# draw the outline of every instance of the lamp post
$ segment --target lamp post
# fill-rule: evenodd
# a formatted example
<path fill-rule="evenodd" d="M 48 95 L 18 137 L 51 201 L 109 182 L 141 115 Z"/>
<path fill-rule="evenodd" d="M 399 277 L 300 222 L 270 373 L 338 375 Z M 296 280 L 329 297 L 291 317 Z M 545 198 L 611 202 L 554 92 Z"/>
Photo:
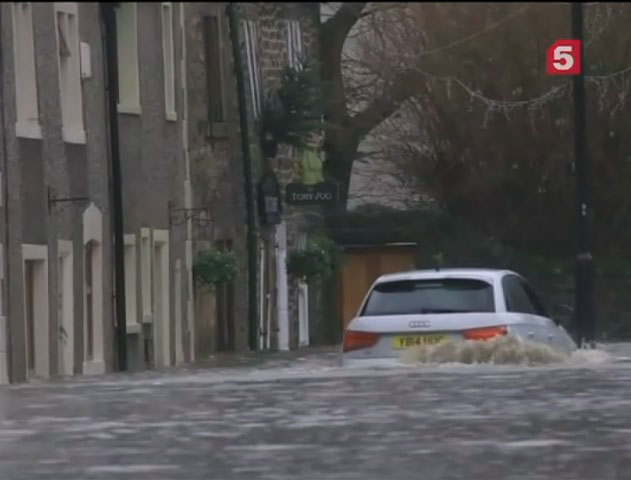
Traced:
<path fill-rule="evenodd" d="M 577 252 L 575 276 L 575 298 L 577 334 L 579 345 L 593 344 L 595 337 L 594 267 L 592 252 L 592 239 L 590 227 L 590 217 L 591 217 L 588 161 L 586 147 L 586 102 L 584 73 L 585 67 L 583 45 L 583 5 L 579 2 L 571 2 L 572 35 L 573 39 L 581 41 L 580 56 L 581 71 L 573 77 L 574 131 L 574 169 L 576 177 Z"/>

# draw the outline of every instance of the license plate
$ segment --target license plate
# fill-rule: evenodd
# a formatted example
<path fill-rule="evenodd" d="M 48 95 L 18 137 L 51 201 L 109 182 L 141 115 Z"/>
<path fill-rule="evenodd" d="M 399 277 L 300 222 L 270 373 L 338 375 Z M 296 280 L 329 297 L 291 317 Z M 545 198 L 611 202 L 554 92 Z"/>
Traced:
<path fill-rule="evenodd" d="M 402 336 L 394 337 L 392 341 L 392 348 L 398 350 L 419 346 L 435 345 L 444 341 L 448 339 L 448 335 L 419 335 L 415 336 L 411 335 L 412 336 Z"/>

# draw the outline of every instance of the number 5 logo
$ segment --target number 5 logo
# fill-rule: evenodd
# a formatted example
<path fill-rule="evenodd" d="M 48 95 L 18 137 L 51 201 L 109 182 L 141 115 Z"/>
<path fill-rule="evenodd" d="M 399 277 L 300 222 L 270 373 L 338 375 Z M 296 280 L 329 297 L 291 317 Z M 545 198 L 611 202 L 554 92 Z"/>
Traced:
<path fill-rule="evenodd" d="M 581 41 L 572 39 L 561 39 L 552 44 L 546 51 L 546 74 L 551 75 L 577 75 L 581 73 Z"/>

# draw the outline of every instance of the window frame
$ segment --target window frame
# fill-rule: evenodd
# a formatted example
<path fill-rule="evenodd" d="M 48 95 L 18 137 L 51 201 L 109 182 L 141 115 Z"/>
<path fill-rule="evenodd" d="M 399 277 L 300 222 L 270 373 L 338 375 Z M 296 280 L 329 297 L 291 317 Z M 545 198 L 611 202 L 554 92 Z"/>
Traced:
<path fill-rule="evenodd" d="M 177 121 L 176 102 L 176 73 L 175 50 L 173 21 L 174 23 L 173 6 L 172 2 L 162 2 L 160 8 L 162 49 L 165 111 L 165 118 L 169 121 Z M 167 16 L 169 17 L 165 19 L 165 11 Z M 170 64 L 170 73 L 168 70 Z"/>
<path fill-rule="evenodd" d="M 289 67 L 297 70 L 301 69 L 304 56 L 304 45 L 302 39 L 302 28 L 298 19 L 287 19 L 285 23 L 286 29 L 287 51 L 287 59 Z"/>
<path fill-rule="evenodd" d="M 258 30 L 258 26 L 256 21 L 251 19 L 241 19 L 244 36 L 246 64 L 248 75 L 252 108 L 252 112 L 254 119 L 260 118 L 262 111 L 263 104 L 260 68 L 259 55 Z"/>
<path fill-rule="evenodd" d="M 131 326 L 135 326 L 139 324 L 138 319 L 138 293 L 137 289 L 138 267 L 137 249 L 136 235 L 132 234 L 124 234 L 124 255 L 125 277 L 125 294 L 126 316 L 126 323 L 127 327 Z"/>
<path fill-rule="evenodd" d="M 81 76 L 79 10 L 77 2 L 54 2 L 54 19 L 60 102 L 61 107 L 62 133 L 64 142 L 74 144 L 85 144 L 87 139 L 84 124 L 82 83 Z M 64 42 L 69 49 L 68 61 L 69 65 L 64 65 L 59 51 L 61 44 L 61 33 L 67 35 Z M 59 24 L 60 16 L 64 17 L 64 26 Z M 67 92 L 74 92 L 68 96 Z M 73 20 L 71 25 L 69 18 Z"/>
<path fill-rule="evenodd" d="M 209 134 L 211 138 L 226 138 L 228 133 L 226 81 L 225 74 L 225 49 L 223 17 L 217 12 L 213 12 L 203 16 L 203 27 L 206 84 L 207 104 L 207 115 L 210 128 Z M 216 20 L 216 38 L 211 38 L 210 25 L 211 19 Z M 218 58 L 211 58 L 211 46 L 214 42 L 217 46 L 216 54 Z M 214 107 L 218 104 L 221 111 L 218 119 L 214 119 Z M 217 82 L 219 86 L 218 91 L 214 87 Z M 213 103 L 214 99 L 218 99 L 217 103 Z M 211 61 L 216 62 L 211 65 Z M 215 78 L 210 78 L 212 74 Z"/>
<path fill-rule="evenodd" d="M 122 49 L 121 44 L 124 39 L 120 37 L 120 32 L 121 4 L 117 5 L 115 9 L 116 22 L 116 26 L 118 85 L 118 91 L 117 110 L 119 114 L 136 115 L 140 115 L 142 112 L 140 94 L 140 75 L 138 47 L 138 6 L 137 2 L 124 2 L 131 10 L 133 18 L 130 23 L 133 27 L 132 41 L 134 46 Z M 125 59 L 129 61 L 126 68 L 131 69 L 132 94 L 121 103 L 121 91 L 129 92 L 127 88 L 123 89 L 121 79 L 121 64 L 121 51 L 125 51 L 126 55 Z"/>
<path fill-rule="evenodd" d="M 37 83 L 37 72 L 33 17 L 33 9 L 32 2 L 12 2 L 12 30 L 14 65 L 16 120 L 15 128 L 16 136 L 21 138 L 42 139 L 42 133 L 40 121 L 39 96 L 39 91 Z M 19 10 L 25 8 L 29 11 L 24 15 Z"/>

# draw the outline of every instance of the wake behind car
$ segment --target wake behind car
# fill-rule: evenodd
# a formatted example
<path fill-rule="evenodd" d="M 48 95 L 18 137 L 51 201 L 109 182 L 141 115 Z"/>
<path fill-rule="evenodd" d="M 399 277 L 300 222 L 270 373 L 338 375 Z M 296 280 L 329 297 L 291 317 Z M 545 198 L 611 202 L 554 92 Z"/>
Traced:
<path fill-rule="evenodd" d="M 344 336 L 342 358 L 343 364 L 348 365 L 358 362 L 364 365 L 366 360 L 397 360 L 406 349 L 417 346 L 432 345 L 447 341 L 486 340 L 508 335 L 523 340 L 547 345 L 557 351 L 569 354 L 578 347 L 563 327 L 549 317 L 542 303 L 528 282 L 519 274 L 506 270 L 466 269 L 446 269 L 413 271 L 384 275 L 378 278 L 371 287 L 360 307 L 357 316 L 349 323 Z"/>

